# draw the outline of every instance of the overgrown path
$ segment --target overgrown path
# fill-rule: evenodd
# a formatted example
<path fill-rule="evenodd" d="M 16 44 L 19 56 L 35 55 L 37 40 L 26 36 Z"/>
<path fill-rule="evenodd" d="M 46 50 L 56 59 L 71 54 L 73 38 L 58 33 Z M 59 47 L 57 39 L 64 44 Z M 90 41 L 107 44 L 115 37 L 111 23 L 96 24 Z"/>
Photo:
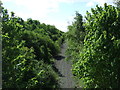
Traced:
<path fill-rule="evenodd" d="M 74 82 L 72 73 L 71 68 L 71 62 L 70 61 L 66 61 L 65 59 L 66 55 L 65 57 L 65 51 L 67 47 L 66 43 L 64 43 L 61 47 L 61 53 L 56 57 L 55 66 L 58 70 L 58 71 L 60 74 L 60 87 L 63 88 L 74 88 L 75 86 L 75 82 Z"/>

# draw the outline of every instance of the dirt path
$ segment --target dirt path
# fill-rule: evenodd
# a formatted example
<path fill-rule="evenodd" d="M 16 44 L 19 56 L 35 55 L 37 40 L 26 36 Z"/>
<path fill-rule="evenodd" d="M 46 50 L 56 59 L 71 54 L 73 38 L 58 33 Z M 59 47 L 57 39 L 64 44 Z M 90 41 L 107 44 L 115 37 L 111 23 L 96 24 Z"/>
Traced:
<path fill-rule="evenodd" d="M 64 43 L 61 48 L 61 53 L 56 57 L 55 66 L 58 70 L 60 74 L 60 87 L 63 88 L 74 88 L 75 84 L 73 78 L 71 77 L 73 77 L 71 69 L 71 62 L 70 61 L 66 61 L 65 58 L 65 57 L 66 43 Z"/>

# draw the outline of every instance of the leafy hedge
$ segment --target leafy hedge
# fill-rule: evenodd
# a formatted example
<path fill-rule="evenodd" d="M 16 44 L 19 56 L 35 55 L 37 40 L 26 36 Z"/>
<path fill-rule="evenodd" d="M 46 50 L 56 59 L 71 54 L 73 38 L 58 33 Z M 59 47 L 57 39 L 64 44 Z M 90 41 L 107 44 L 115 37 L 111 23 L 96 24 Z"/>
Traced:
<path fill-rule="evenodd" d="M 81 38 L 79 37 L 82 36 L 84 39 L 82 43 L 83 44 L 79 43 L 78 44 L 76 40 L 73 40 L 73 42 L 72 44 L 71 42 L 71 46 L 75 44 L 73 44 L 74 43 L 76 43 L 76 45 L 75 47 L 74 46 L 71 48 L 76 48 L 79 52 L 73 50 L 71 53 L 75 52 L 74 53 L 72 57 L 73 57 L 73 61 L 75 61 L 73 65 L 73 73 L 78 79 L 83 81 L 84 83 L 84 87 L 87 88 L 107 88 L 111 89 L 116 88 L 120 89 L 120 71 L 119 73 L 120 67 L 120 54 L 119 56 L 120 50 L 120 8 L 117 8 L 111 5 L 104 4 L 104 7 L 98 6 L 97 4 L 96 8 L 92 9 L 94 8 L 91 9 L 91 13 L 87 12 L 86 19 L 85 23 L 81 26 L 85 27 L 85 35 L 84 37 L 81 33 L 77 38 Z M 79 31 L 78 35 L 81 31 L 81 29 L 76 29 Z M 75 36 L 74 33 L 70 33 L 74 36 Z M 68 35 L 70 35 L 69 32 L 71 32 L 70 30 L 68 33 Z M 69 39 L 68 37 L 68 43 L 70 40 Z M 77 32 L 74 30 L 73 30 L 73 31 Z M 77 46 L 78 46 L 77 48 L 76 47 Z"/>
<path fill-rule="evenodd" d="M 54 71 L 53 66 L 54 61 L 53 56 L 58 54 L 58 53 L 60 50 L 60 46 L 61 42 L 59 40 L 60 38 L 63 39 L 62 37 L 63 33 L 54 26 L 48 25 L 47 25 L 43 23 L 42 24 L 37 20 L 27 19 L 29 20 L 25 21 L 21 18 L 14 15 L 14 12 L 11 12 L 11 15 L 9 15 L 7 10 L 2 7 L 2 47 L 2 52 L 3 70 L 2 74 L 3 78 L 3 89 L 6 88 L 57 88 L 59 87 L 58 82 L 58 76 L 56 72 Z"/>

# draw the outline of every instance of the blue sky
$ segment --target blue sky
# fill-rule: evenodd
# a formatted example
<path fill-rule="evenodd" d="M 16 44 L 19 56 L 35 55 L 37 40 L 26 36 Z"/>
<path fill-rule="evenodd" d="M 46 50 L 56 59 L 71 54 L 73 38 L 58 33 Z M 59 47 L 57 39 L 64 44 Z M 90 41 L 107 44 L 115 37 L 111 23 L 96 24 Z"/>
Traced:
<path fill-rule="evenodd" d="M 90 11 L 90 9 L 95 7 L 97 4 L 103 6 L 103 5 L 105 2 L 109 4 L 113 4 L 113 0 L 2 0 L 3 6 L 9 10 L 11 13 L 11 11 L 15 12 L 15 15 L 20 17 L 24 19 L 25 20 L 27 20 L 27 18 L 31 18 L 37 20 L 38 20 L 42 23 L 44 23 L 54 25 L 59 29 L 62 31 L 66 32 L 67 30 L 67 26 L 72 22 L 75 15 L 75 11 L 77 11 L 84 16 L 85 15 L 87 10 Z"/>

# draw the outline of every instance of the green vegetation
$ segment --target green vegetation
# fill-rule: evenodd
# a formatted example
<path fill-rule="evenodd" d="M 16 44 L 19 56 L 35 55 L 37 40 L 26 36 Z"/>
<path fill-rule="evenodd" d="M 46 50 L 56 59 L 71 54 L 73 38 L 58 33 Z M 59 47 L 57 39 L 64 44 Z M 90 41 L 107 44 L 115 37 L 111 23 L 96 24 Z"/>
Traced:
<path fill-rule="evenodd" d="M 85 23 L 84 21 L 83 23 L 82 16 L 78 13 L 76 13 L 75 21 L 74 21 L 72 25 L 68 27 L 69 31 L 66 34 L 68 45 L 67 54 L 69 55 L 68 58 L 71 58 L 73 62 L 73 68 L 72 70 L 75 77 L 81 82 L 81 79 L 84 83 L 84 88 L 110 88 L 108 89 L 119 88 L 120 90 L 120 71 L 119 73 L 120 67 L 120 54 L 119 56 L 120 50 L 120 9 L 110 5 L 104 4 L 104 7 L 99 6 L 97 5 L 95 9 L 91 8 L 91 13 L 87 12 L 86 19 Z"/>
<path fill-rule="evenodd" d="M 48 25 L 47 25 L 36 20 L 29 19 L 26 21 L 25 21 L 21 18 L 14 15 L 14 12 L 11 12 L 11 15 L 9 15 L 7 10 L 3 8 L 2 9 L 2 47 L 2 62 L 3 70 L 2 74 L 3 78 L 3 88 L 57 88 L 59 87 L 58 82 L 58 75 L 53 68 L 53 65 L 54 61 L 53 57 L 58 54 L 60 50 L 60 46 L 63 40 L 63 36 L 62 38 L 63 33 L 54 26 Z"/>
<path fill-rule="evenodd" d="M 73 21 L 72 25 L 68 26 L 69 31 L 64 34 L 67 36 L 65 36 L 67 43 L 68 47 L 66 51 L 66 53 L 68 57 L 67 56 L 66 60 L 72 60 L 73 64 L 75 64 L 80 59 L 79 55 L 81 52 L 83 47 L 84 41 L 83 43 L 84 39 L 84 38 L 86 34 L 86 33 L 84 25 L 85 22 L 83 22 L 83 18 L 82 15 L 77 12 L 76 13 L 76 17 L 75 15 L 74 22 Z M 78 77 L 75 77 L 76 83 L 76 87 L 83 87 L 84 86 L 81 80 L 79 81 Z"/>
<path fill-rule="evenodd" d="M 19 88 L 17 89 L 24 88 L 58 88 L 60 87 L 58 83 L 59 79 L 58 74 L 55 70 L 54 62 L 54 58 L 60 51 L 60 47 L 64 40 L 65 37 L 67 42 L 68 47 L 66 52 L 68 57 L 66 58 L 73 61 L 72 70 L 73 74 L 78 82 L 76 87 L 93 88 L 107 88 L 111 89 L 115 88 L 120 89 L 120 54 L 119 56 L 120 50 L 120 15 L 119 0 L 116 1 L 117 7 L 112 6 L 105 3 L 103 7 L 96 5 L 96 8 L 91 8 L 91 12 L 86 12 L 85 20 L 83 20 L 83 16 L 76 11 L 76 16 L 72 25 L 68 26 L 69 31 L 64 34 L 63 32 L 59 30 L 54 26 L 41 23 L 37 20 L 33 20 L 30 18 L 25 21 L 22 18 L 15 16 L 14 12 L 11 12 L 11 15 L 9 15 L 7 10 L 2 7 L 2 20 L 2 25 L 0 22 L 0 29 L 2 29 L 2 62 L 3 70 L 2 74 L 3 84 L 3 88 Z"/>

